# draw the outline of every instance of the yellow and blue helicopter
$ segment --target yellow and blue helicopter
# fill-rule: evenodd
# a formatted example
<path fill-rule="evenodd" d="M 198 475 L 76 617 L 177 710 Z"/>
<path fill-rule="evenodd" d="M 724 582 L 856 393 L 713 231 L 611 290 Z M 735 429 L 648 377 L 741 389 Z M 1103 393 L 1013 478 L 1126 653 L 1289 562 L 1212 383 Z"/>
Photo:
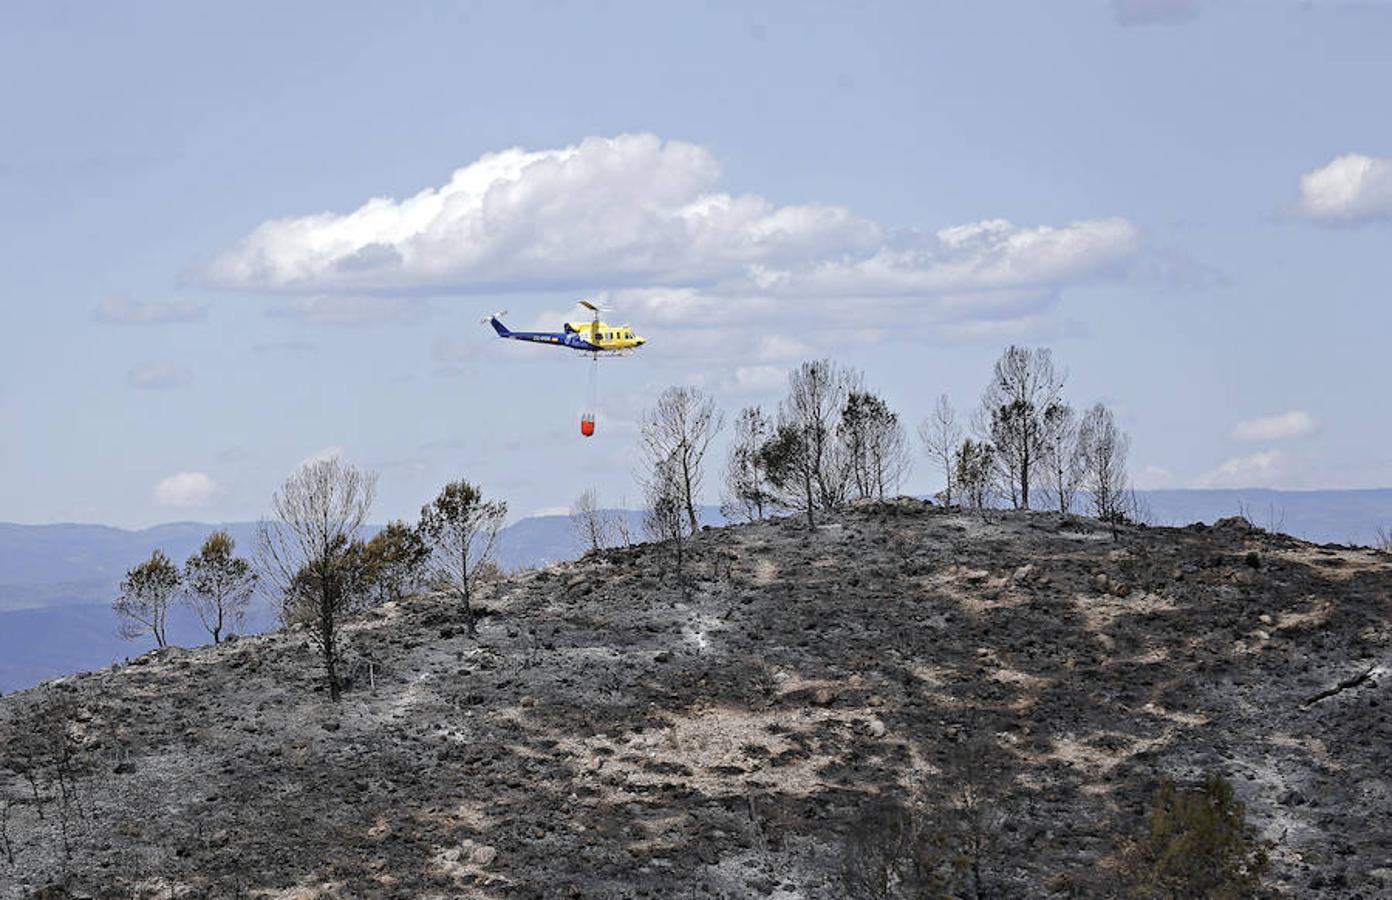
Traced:
<path fill-rule="evenodd" d="M 483 321 L 492 325 L 499 337 L 562 347 L 593 354 L 619 355 L 632 350 L 646 343 L 646 339 L 638 335 L 627 325 L 611 325 L 600 320 L 601 307 L 588 300 L 580 300 L 580 305 L 594 312 L 591 321 L 564 322 L 562 332 L 536 332 L 512 331 L 505 326 L 500 317 L 506 313 L 499 313 L 486 317 Z"/>
<path fill-rule="evenodd" d="M 590 354 L 593 364 L 590 368 L 586 407 L 581 417 L 580 432 L 585 438 L 595 435 L 595 407 L 597 403 L 597 364 L 600 356 L 616 356 L 625 355 L 646 343 L 646 339 L 638 335 L 627 325 L 610 325 L 600 320 L 601 307 L 588 300 L 580 300 L 580 304 L 594 314 L 590 321 L 565 322 L 561 332 L 524 332 L 509 330 L 500 319 L 505 313 L 498 313 L 484 318 L 483 322 L 491 325 L 499 337 L 566 348 Z"/>

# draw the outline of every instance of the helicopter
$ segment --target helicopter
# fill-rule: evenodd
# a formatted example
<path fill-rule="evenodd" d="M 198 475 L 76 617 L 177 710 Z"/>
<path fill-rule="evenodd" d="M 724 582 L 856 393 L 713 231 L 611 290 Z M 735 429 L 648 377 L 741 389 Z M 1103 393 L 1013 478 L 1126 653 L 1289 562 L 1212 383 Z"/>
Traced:
<path fill-rule="evenodd" d="M 538 343 L 571 349 L 592 354 L 596 358 L 602 353 L 606 355 L 624 355 L 646 343 L 646 339 L 638 335 L 627 325 L 610 325 L 600 320 L 601 307 L 591 301 L 581 299 L 578 304 L 593 312 L 591 321 L 564 322 L 562 332 L 537 332 L 511 331 L 500 319 L 507 312 L 500 312 L 484 318 L 482 323 L 491 324 L 498 335 L 503 338 Z"/>
<path fill-rule="evenodd" d="M 500 319 L 507 312 L 501 312 L 485 317 L 482 322 L 491 325 L 499 337 L 566 348 L 590 354 L 592 363 L 589 374 L 586 407 L 581 417 L 580 432 L 586 438 L 593 437 L 596 429 L 595 408 L 597 404 L 597 369 L 600 356 L 624 356 L 646 343 L 646 339 L 638 335 L 627 325 L 610 325 L 600 320 L 601 307 L 591 301 L 582 299 L 579 304 L 594 313 L 590 321 L 565 322 L 561 332 L 533 332 L 511 331 Z"/>

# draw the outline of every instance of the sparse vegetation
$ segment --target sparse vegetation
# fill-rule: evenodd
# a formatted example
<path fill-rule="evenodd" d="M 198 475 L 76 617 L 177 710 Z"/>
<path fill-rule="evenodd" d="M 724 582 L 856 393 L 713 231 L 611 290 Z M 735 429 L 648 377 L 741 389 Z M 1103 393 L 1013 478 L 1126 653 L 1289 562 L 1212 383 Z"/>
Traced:
<path fill-rule="evenodd" d="M 923 789 L 908 799 L 880 798 L 870 803 L 848 832 L 842 855 L 843 881 L 849 897 L 857 900 L 918 900 L 922 898 L 985 898 L 997 896 L 998 884 L 992 883 L 991 867 L 996 861 L 998 835 L 1006 818 L 999 786 L 985 777 L 984 766 L 991 750 L 980 734 L 972 731 L 946 753 L 948 778 L 942 780 L 948 791 L 931 794 Z"/>
<path fill-rule="evenodd" d="M 418 530 L 399 520 L 395 520 L 388 523 L 363 545 L 362 551 L 369 591 L 374 605 L 397 601 L 417 592 L 423 587 L 424 571 L 430 555 L 429 549 Z"/>
<path fill-rule="evenodd" d="M 982 439 L 989 441 L 994 449 L 993 455 L 1000 477 L 1001 490 L 1015 508 L 1031 508 L 1031 487 L 1042 480 L 1040 469 L 1048 458 L 1050 443 L 1050 422 L 1058 418 L 1065 375 L 1055 368 L 1051 352 L 1046 348 L 1035 349 L 1010 346 L 994 364 L 992 377 L 982 397 L 978 430 Z"/>
<path fill-rule="evenodd" d="M 1246 822 L 1244 805 L 1236 799 L 1231 786 L 1221 777 L 1213 774 L 1201 786 L 1184 788 L 1167 779 L 1155 791 L 1144 830 L 1123 849 L 1120 872 L 1128 895 L 1139 900 L 1185 897 L 1237 900 L 1261 895 L 1263 875 L 1269 866 L 1267 847 L 1258 837 L 1256 829 Z"/>
<path fill-rule="evenodd" d="M 985 520 L 902 498 L 817 513 L 822 528 L 812 540 L 800 520 L 691 533 L 676 486 L 662 506 L 682 556 L 682 598 L 672 585 L 675 544 L 596 555 L 517 576 L 488 598 L 499 614 L 478 621 L 479 642 L 463 642 L 457 594 L 426 594 L 382 613 L 362 591 L 368 544 L 352 538 L 334 554 L 347 612 L 365 611 L 341 631 L 343 685 L 355 685 L 351 715 L 286 686 L 321 667 L 309 654 L 320 572 L 308 567 L 297 590 L 312 621 L 290 633 L 159 655 L 3 700 L 0 720 L 0 822 L 8 815 L 9 851 L 0 835 L 0 883 L 65 884 L 71 894 L 167 881 L 205 897 L 283 891 L 313 878 L 346 895 L 465 895 L 494 887 L 596 897 L 635 884 L 656 895 L 800 893 L 812 900 L 863 897 L 1122 896 L 1163 896 L 1224 896 L 1187 889 L 1186 827 L 1146 828 L 1119 847 L 1113 823 L 1153 789 L 1153 771 L 1185 767 L 1214 748 L 1260 746 L 1272 777 L 1251 782 L 1253 808 L 1291 820 L 1309 873 L 1275 853 L 1260 878 L 1289 895 L 1320 893 L 1315 876 L 1376 897 L 1375 850 L 1387 835 L 1374 761 L 1385 730 L 1364 704 L 1378 697 L 1372 658 L 1353 665 L 1343 656 L 1381 626 L 1387 558 L 1364 550 L 1307 546 L 1240 527 L 1132 531 L 1112 546 L 1098 521 L 1002 512 Z M 59 782 L 45 750 L 36 766 L 18 762 L 31 700 L 60 693 L 77 701 L 57 716 L 78 756 Z M 1230 622 L 1293 621 L 1318 611 L 1311 597 L 1338 598 L 1319 627 L 1282 628 L 1281 640 L 1234 652 Z M 1249 575 L 1274 573 L 1257 600 L 1232 590 Z M 1253 686 L 1238 695 L 1206 676 L 1214 665 Z M 1351 833 L 1349 796 L 1367 797 L 1365 824 Z M 1191 788 L 1157 804 L 1178 823 Z M 1248 855 L 1232 897 L 1261 861 Z"/>
<path fill-rule="evenodd" d="M 180 571 L 161 550 L 155 550 L 149 559 L 128 571 L 112 607 L 119 621 L 118 632 L 123 639 L 132 640 L 147 635 L 153 636 L 158 649 L 167 646 L 166 631 L 168 611 L 181 585 Z"/>
<path fill-rule="evenodd" d="M 461 480 L 447 484 L 433 501 L 421 509 L 420 531 L 430 552 L 429 569 L 431 586 L 458 599 L 464 615 L 467 632 L 472 637 L 478 634 L 472 598 L 478 587 L 496 568 L 493 556 L 499 531 L 506 517 L 506 502 L 485 500 L 479 487 Z"/>
<path fill-rule="evenodd" d="M 764 459 L 760 451 L 772 434 L 773 426 L 760 408 L 755 406 L 742 409 L 735 421 L 733 440 L 729 449 L 725 470 L 724 493 L 721 508 L 723 514 L 732 521 L 761 521 L 775 505 L 775 498 Z"/>
<path fill-rule="evenodd" d="M 680 463 L 673 460 L 655 465 L 648 478 L 645 488 L 646 499 L 643 524 L 650 539 L 668 548 L 675 578 L 679 588 L 684 594 L 687 588 L 684 567 L 684 557 L 686 540 L 685 497 Z"/>
<path fill-rule="evenodd" d="M 809 457 L 809 446 L 801 431 L 787 424 L 779 424 L 770 438 L 760 448 L 757 455 L 757 464 L 764 473 L 773 492 L 774 502 L 780 507 L 805 512 L 809 527 L 815 528 L 818 503 L 815 478 Z"/>
<path fill-rule="evenodd" d="M 248 560 L 234 555 L 235 541 L 226 531 L 218 530 L 209 535 L 198 552 L 186 561 L 183 576 L 185 602 L 193 609 L 215 644 L 220 642 L 226 627 L 239 626 L 244 622 L 249 601 L 255 590 L 258 577 Z"/>
<path fill-rule="evenodd" d="M 953 504 L 957 486 L 957 453 L 962 441 L 962 430 L 957 420 L 957 415 L 949 397 L 946 393 L 939 395 L 929 416 L 923 420 L 919 427 L 919 436 L 925 452 L 942 474 L 944 486 L 940 494 L 943 505 L 949 506 Z"/>
<path fill-rule="evenodd" d="M 596 552 L 610 546 L 609 524 L 599 506 L 596 492 L 592 489 L 585 489 L 570 506 L 571 527 L 582 552 Z"/>
<path fill-rule="evenodd" d="M 355 608 L 364 587 L 361 546 L 357 536 L 367 520 L 376 494 L 376 476 L 333 457 L 307 462 L 276 491 L 271 500 L 271 516 L 260 523 L 258 530 L 259 560 L 265 580 L 277 590 L 282 600 L 282 621 L 304 623 L 320 651 L 331 701 L 338 702 L 341 692 L 338 629 L 341 619 Z"/>
<path fill-rule="evenodd" d="M 711 397 L 695 387 L 675 386 L 667 389 L 658 396 L 654 406 L 644 411 L 641 426 L 644 477 L 652 477 L 658 468 L 670 467 L 691 532 L 695 533 L 699 527 L 697 507 L 704 477 L 704 459 L 711 442 L 723 425 L 723 413 L 717 410 Z"/>
<path fill-rule="evenodd" d="M 1080 428 L 1074 410 L 1068 404 L 1059 402 L 1045 411 L 1045 455 L 1044 465 L 1047 471 L 1047 491 L 1052 497 L 1054 507 L 1062 514 L 1070 514 L 1073 510 L 1077 493 L 1085 478 L 1084 461 L 1079 451 Z"/>
<path fill-rule="evenodd" d="M 804 512 L 811 528 L 816 526 L 816 511 L 835 509 L 847 500 L 851 476 L 847 455 L 837 433 L 850 391 L 860 388 L 860 375 L 829 360 L 817 360 L 804 363 L 789 375 L 787 394 L 780 405 L 778 424 L 758 454 L 759 464 L 767 474 L 780 506 Z"/>
<path fill-rule="evenodd" d="M 1127 520 L 1133 507 L 1127 469 L 1127 458 L 1129 454 L 1129 439 L 1117 426 L 1111 410 L 1097 402 L 1084 416 L 1079 428 L 1077 442 L 1083 486 L 1089 496 L 1093 511 L 1097 518 L 1114 526 Z"/>
<path fill-rule="evenodd" d="M 989 443 L 978 443 L 968 438 L 963 441 L 956 453 L 955 480 L 966 505 L 973 509 L 984 510 L 992 504 L 995 469 L 995 450 Z"/>
<path fill-rule="evenodd" d="M 910 467 L 907 436 L 897 414 L 891 411 L 883 399 L 865 390 L 850 390 L 837 427 L 837 434 L 844 450 L 851 488 L 859 499 L 885 499 L 895 493 Z"/>
<path fill-rule="evenodd" d="M 38 821 L 50 821 L 57 831 L 58 846 L 65 865 L 73 857 L 75 847 L 90 822 L 88 783 L 93 763 L 78 733 L 78 712 L 72 697 L 64 693 L 53 693 L 29 702 L 17 718 L 4 748 L 7 769 L 21 776 L 28 785 Z M 8 820 L 3 841 L 7 858 L 12 862 L 20 849 L 8 835 Z M 14 803 L 7 798 L 3 801 L 7 821 Z"/>

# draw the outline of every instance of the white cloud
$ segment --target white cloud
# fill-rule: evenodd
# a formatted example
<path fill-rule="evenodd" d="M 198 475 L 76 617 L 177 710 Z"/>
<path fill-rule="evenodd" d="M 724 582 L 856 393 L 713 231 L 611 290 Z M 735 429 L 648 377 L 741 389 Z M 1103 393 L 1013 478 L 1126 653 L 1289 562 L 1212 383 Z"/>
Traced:
<path fill-rule="evenodd" d="M 691 289 L 660 288 L 615 291 L 609 296 L 618 320 L 630 322 L 653 341 L 648 350 L 659 351 L 665 357 L 744 365 L 785 362 L 851 347 L 873 347 L 895 337 L 947 344 L 1041 340 L 1076 335 L 1082 330 L 1076 323 L 1059 321 L 1048 314 L 1059 297 L 1054 291 L 1016 290 L 920 297 L 902 296 L 855 301 L 816 295 L 799 297 L 791 311 L 788 299 L 749 294 L 727 295 Z M 552 318 L 545 327 L 556 327 L 558 319 Z"/>
<path fill-rule="evenodd" d="M 185 509 L 204 506 L 222 491 L 220 487 L 208 474 L 198 472 L 180 472 L 162 479 L 154 488 L 154 499 L 162 506 Z"/>
<path fill-rule="evenodd" d="M 885 247 L 864 258 L 831 257 L 803 270 L 754 267 L 752 274 L 757 287 L 775 294 L 850 296 L 916 296 L 1047 287 L 1116 273 L 1116 269 L 1140 250 L 1140 231 L 1125 219 L 1083 220 L 1064 226 L 1020 227 L 1000 218 L 942 229 L 927 239 L 901 237 L 896 247 Z"/>
<path fill-rule="evenodd" d="M 1189 21 L 1197 17 L 1200 11 L 1200 0 L 1112 0 L 1111 5 L 1116 22 L 1124 26 L 1139 26 L 1155 24 L 1176 24 Z"/>
<path fill-rule="evenodd" d="M 127 372 L 126 381 L 130 386 L 142 389 L 168 389 L 186 386 L 192 383 L 194 376 L 190 369 L 176 365 L 167 363 L 148 363 L 134 367 Z"/>
<path fill-rule="evenodd" d="M 1328 225 L 1357 225 L 1379 220 L 1392 220 L 1392 160 L 1351 153 L 1337 158 L 1325 166 L 1301 176 L 1300 198 L 1296 205 L 1296 213 L 1311 221 Z"/>
<path fill-rule="evenodd" d="M 1297 409 L 1280 414 L 1271 416 L 1240 421 L 1232 428 L 1232 438 L 1242 441 L 1265 442 L 1308 435 L 1318 428 L 1318 421 L 1308 413 Z"/>
<path fill-rule="evenodd" d="M 107 324 L 130 325 L 152 325 L 201 321 L 206 315 L 206 306 L 190 302 L 136 302 L 123 297 L 113 296 L 102 300 L 92 313 L 96 320 Z"/>
<path fill-rule="evenodd" d="M 808 205 L 778 207 L 757 195 L 733 196 L 711 190 L 720 177 L 719 165 L 706 148 L 647 135 L 623 135 L 612 139 L 590 138 L 561 150 L 530 152 L 516 148 L 486 155 L 455 172 L 444 187 L 428 188 L 402 201 L 376 197 L 346 216 L 327 213 L 266 222 L 213 262 L 206 275 L 215 284 L 231 287 L 302 290 L 517 287 L 627 281 L 646 283 L 707 282 L 739 274 L 750 263 L 785 265 L 851 249 L 872 253 L 882 238 L 880 226 L 834 206 Z"/>
<path fill-rule="evenodd" d="M 1288 475 L 1288 458 L 1280 450 L 1264 450 L 1253 454 L 1227 460 L 1198 479 L 1198 486 L 1202 488 L 1239 488 L 1274 487 Z"/>
<path fill-rule="evenodd" d="M 646 135 L 623 135 L 610 139 L 593 137 L 563 149 L 532 152 L 516 149 L 489 154 L 455 172 L 447 184 L 401 200 L 375 198 L 349 214 L 326 213 L 268 221 L 213 261 L 205 275 L 216 286 L 265 290 L 356 292 L 428 290 L 484 291 L 538 288 L 583 289 L 597 284 L 646 288 L 702 289 L 725 296 L 828 296 L 856 298 L 1050 288 L 1116 274 L 1139 252 L 1140 231 L 1124 219 L 1084 220 L 1061 226 L 1021 227 L 997 218 L 946 228 L 930 234 L 892 230 L 839 206 L 808 204 L 781 206 L 753 194 L 734 196 L 717 190 L 721 167 L 706 147 Z"/>

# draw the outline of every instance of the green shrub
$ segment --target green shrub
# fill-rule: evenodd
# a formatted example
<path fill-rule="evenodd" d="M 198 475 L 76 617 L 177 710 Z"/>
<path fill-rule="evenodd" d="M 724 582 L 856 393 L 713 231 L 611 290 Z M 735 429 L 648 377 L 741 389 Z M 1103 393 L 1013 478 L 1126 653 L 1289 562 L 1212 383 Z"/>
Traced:
<path fill-rule="evenodd" d="M 1262 896 L 1261 878 L 1268 865 L 1267 845 L 1257 837 L 1256 829 L 1245 821 L 1245 806 L 1235 799 L 1231 785 L 1215 774 L 1198 787 L 1180 788 L 1167 779 L 1155 792 L 1144 832 L 1126 846 L 1122 854 L 1121 873 L 1131 898 L 1213 898 L 1221 900 Z"/>

